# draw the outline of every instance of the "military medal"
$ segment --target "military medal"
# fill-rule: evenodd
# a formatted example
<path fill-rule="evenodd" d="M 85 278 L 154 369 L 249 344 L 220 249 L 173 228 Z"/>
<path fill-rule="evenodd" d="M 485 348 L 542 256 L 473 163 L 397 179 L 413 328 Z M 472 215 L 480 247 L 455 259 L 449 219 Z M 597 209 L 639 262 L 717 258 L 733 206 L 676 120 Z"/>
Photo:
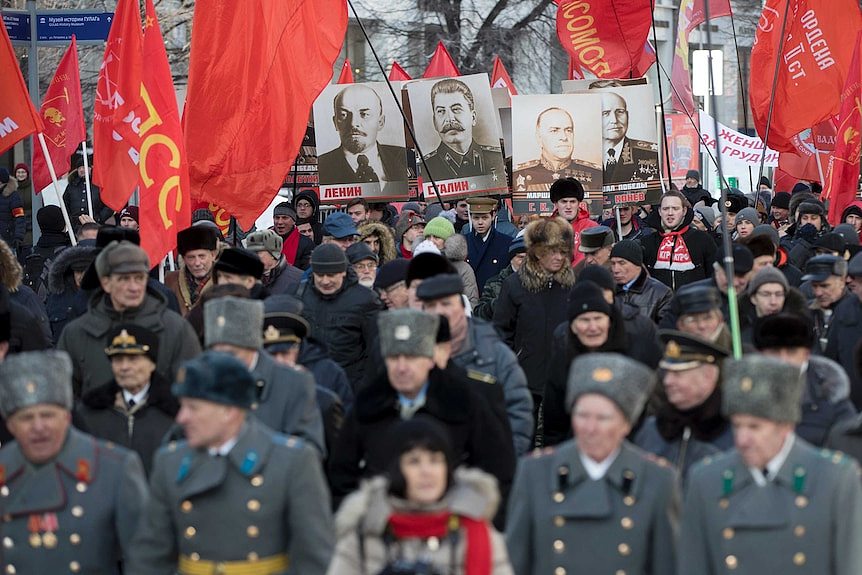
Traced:
<path fill-rule="evenodd" d="M 57 545 L 57 536 L 52 532 L 46 532 L 42 537 L 42 542 L 46 549 L 54 549 Z"/>
<path fill-rule="evenodd" d="M 32 548 L 39 548 L 42 544 L 42 539 L 40 534 L 41 528 L 41 523 L 38 515 L 30 515 L 28 522 L 28 530 L 30 533 L 28 540 Z"/>
<path fill-rule="evenodd" d="M 46 531 L 42 536 L 42 543 L 46 549 L 52 549 L 56 547 L 58 542 L 58 538 L 54 532 L 58 530 L 58 522 L 56 514 L 52 513 L 48 513 L 43 515 L 42 528 Z"/>

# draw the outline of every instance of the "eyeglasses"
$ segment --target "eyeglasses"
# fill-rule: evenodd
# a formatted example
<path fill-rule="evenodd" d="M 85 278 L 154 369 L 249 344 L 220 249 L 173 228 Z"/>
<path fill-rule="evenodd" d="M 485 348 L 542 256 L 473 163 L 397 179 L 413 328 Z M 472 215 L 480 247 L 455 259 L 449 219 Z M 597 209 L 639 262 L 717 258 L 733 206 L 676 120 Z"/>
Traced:
<path fill-rule="evenodd" d="M 359 263 L 353 264 L 353 268 L 357 271 L 372 271 L 378 268 L 378 264 L 373 262 L 368 262 L 366 263 Z"/>

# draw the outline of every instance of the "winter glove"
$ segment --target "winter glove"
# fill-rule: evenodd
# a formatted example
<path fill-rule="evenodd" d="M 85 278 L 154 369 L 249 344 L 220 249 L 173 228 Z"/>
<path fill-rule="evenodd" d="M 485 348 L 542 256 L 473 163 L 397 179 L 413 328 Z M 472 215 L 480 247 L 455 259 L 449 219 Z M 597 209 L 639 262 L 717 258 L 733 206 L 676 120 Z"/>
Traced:
<path fill-rule="evenodd" d="M 818 235 L 818 231 L 816 227 L 812 224 L 809 223 L 802 226 L 797 230 L 796 234 L 796 238 L 807 242 L 812 245 L 816 240 Z"/>

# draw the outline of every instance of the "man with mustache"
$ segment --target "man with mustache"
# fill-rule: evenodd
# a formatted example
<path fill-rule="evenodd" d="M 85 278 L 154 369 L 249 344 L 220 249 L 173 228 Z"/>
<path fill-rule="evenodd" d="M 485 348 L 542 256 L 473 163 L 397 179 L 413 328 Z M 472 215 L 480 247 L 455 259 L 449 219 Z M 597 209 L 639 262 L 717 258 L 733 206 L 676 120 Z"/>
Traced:
<path fill-rule="evenodd" d="M 602 93 L 603 160 L 604 164 L 604 184 L 614 184 L 650 180 L 658 177 L 658 151 L 656 143 L 633 139 L 626 137 L 629 124 L 629 115 L 626 102 L 621 96 L 613 92 Z"/>
<path fill-rule="evenodd" d="M 348 86 L 335 96 L 333 122 L 339 134 L 341 146 L 323 154 L 318 158 L 320 184 L 380 183 L 383 188 L 389 182 L 406 182 L 408 177 L 406 161 L 406 148 L 382 144 L 377 141 L 379 132 L 383 129 L 386 120 L 379 95 L 370 87 L 358 84 Z"/>
<path fill-rule="evenodd" d="M 543 111 L 538 115 L 536 123 L 536 139 L 540 148 L 540 158 L 517 165 L 514 177 L 515 191 L 548 191 L 552 183 L 562 177 L 572 177 L 578 179 L 589 191 L 600 191 L 602 184 L 602 166 L 591 162 L 573 157 L 574 147 L 574 121 L 569 113 L 561 108 L 551 107 Z"/>
<path fill-rule="evenodd" d="M 428 171 L 435 181 L 486 175 L 496 177 L 502 188 L 506 182 L 500 146 L 486 146 L 478 144 L 474 138 L 473 130 L 478 122 L 473 93 L 464 82 L 454 79 L 445 79 L 436 83 L 431 90 L 432 113 L 434 126 L 442 140 L 437 149 L 426 155 L 422 173 L 423 179 L 429 182 Z"/>

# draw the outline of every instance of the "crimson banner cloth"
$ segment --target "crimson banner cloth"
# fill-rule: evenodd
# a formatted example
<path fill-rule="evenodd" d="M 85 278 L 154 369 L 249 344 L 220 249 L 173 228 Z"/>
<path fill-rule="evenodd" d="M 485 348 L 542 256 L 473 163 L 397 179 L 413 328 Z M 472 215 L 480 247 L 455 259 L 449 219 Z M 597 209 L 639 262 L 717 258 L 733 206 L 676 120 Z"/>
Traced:
<path fill-rule="evenodd" d="M 336 84 L 350 84 L 354 83 L 354 79 L 352 67 L 349 59 L 345 59 L 338 79 Z"/>
<path fill-rule="evenodd" d="M 239 2 L 235 0 L 196 0 L 190 60 L 188 90 L 185 111 L 185 134 L 190 170 L 192 200 L 217 204 L 236 217 L 242 227 L 248 229 L 277 193 L 297 154 L 303 138 L 312 104 L 320 92 L 331 81 L 333 65 L 342 47 L 347 25 L 347 4 L 342 0 L 258 0 L 254 2 Z"/>
<path fill-rule="evenodd" d="M 3 80 L 2 93 L 4 97 L 0 101 L 0 153 L 10 148 L 16 143 L 25 137 L 35 132 L 42 132 L 44 128 L 40 117 L 34 107 L 30 98 L 5 26 L 0 17 L 0 76 Z"/>
<path fill-rule="evenodd" d="M 491 78 L 491 88 L 506 88 L 510 96 L 518 95 L 518 92 L 502 61 L 499 56 L 495 56 L 493 63 L 493 68 Z"/>
<path fill-rule="evenodd" d="M 434 53 L 422 77 L 425 78 L 450 77 L 456 77 L 461 75 L 452 57 L 441 40 L 438 43 Z"/>
<path fill-rule="evenodd" d="M 862 15 L 856 0 L 790 0 L 783 45 L 780 41 L 788 0 L 768 0 L 761 14 L 752 50 L 749 95 L 752 114 L 757 132 L 770 148 L 789 152 L 795 150 L 791 139 L 801 132 L 838 113 L 841 105 L 840 96 L 844 87 L 854 48 L 853 41 L 862 26 Z M 771 89 L 778 59 L 778 78 L 775 93 Z M 770 124 L 769 115 L 770 104 L 775 101 Z M 768 122 L 770 127 L 767 138 L 766 130 Z"/>

